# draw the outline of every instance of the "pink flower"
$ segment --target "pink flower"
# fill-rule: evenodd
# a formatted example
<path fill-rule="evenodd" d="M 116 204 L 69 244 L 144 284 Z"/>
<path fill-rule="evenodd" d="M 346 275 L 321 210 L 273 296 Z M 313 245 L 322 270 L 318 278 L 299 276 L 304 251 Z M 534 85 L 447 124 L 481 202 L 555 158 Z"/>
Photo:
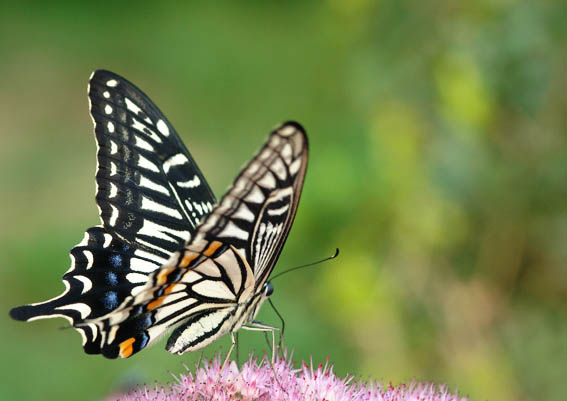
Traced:
<path fill-rule="evenodd" d="M 321 363 L 315 370 L 312 364 L 302 363 L 301 368 L 295 368 L 289 358 L 278 359 L 272 366 L 265 358 L 259 361 L 251 357 L 240 369 L 234 361 L 229 363 L 221 370 L 220 357 L 197 368 L 194 374 L 188 369 L 186 374 L 182 374 L 177 378 L 177 382 L 164 387 L 157 386 L 152 389 L 144 387 L 117 398 L 121 401 L 252 401 L 415 401 L 467 401 L 455 393 L 450 393 L 446 386 L 439 386 L 432 383 L 421 383 L 413 382 L 396 386 L 390 384 L 385 386 L 377 382 L 354 382 L 352 375 L 341 379 L 334 374 L 328 360 L 324 367 Z"/>

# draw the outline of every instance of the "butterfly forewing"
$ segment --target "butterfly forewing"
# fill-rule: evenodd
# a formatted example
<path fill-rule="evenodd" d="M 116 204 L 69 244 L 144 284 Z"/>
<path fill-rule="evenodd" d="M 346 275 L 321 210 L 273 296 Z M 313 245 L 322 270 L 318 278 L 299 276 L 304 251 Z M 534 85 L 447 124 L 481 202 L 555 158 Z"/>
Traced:
<path fill-rule="evenodd" d="M 198 228 L 197 233 L 182 252 L 177 253 L 163 266 L 151 275 L 149 282 L 138 295 L 125 301 L 119 309 L 104 317 L 88 323 L 99 327 L 110 334 L 101 348 L 106 357 L 128 357 L 155 341 L 170 329 L 175 329 L 167 344 L 168 351 L 178 353 L 199 349 L 228 332 L 237 330 L 244 323 L 251 321 L 262 292 L 262 286 L 273 269 L 291 227 L 297 208 L 307 166 L 307 139 L 303 130 L 297 123 L 286 123 L 273 132 L 262 149 L 244 168 L 226 194 Z"/>
<path fill-rule="evenodd" d="M 108 71 L 98 70 L 92 75 L 89 85 L 89 97 L 98 150 L 96 179 L 97 187 L 96 199 L 103 225 L 88 229 L 82 242 L 71 250 L 71 267 L 62 278 L 66 288 L 62 295 L 44 302 L 11 309 L 11 317 L 20 320 L 31 320 L 61 316 L 66 318 L 82 334 L 85 351 L 89 353 L 101 353 L 101 345 L 108 333 L 102 328 L 84 322 L 106 315 L 137 293 L 147 283 L 149 274 L 164 264 L 173 252 L 180 249 L 192 236 L 200 219 L 209 213 L 216 201 L 212 192 L 198 167 L 169 122 L 143 92 L 122 77 Z"/>
<path fill-rule="evenodd" d="M 198 230 L 197 236 L 213 239 L 217 238 L 236 247 L 245 255 L 254 272 L 257 288 L 263 285 L 275 264 L 287 237 L 295 216 L 304 180 L 307 165 L 308 151 L 307 138 L 302 127 L 295 122 L 288 122 L 280 127 L 271 134 L 266 144 L 241 172 L 228 192 Z"/>
<path fill-rule="evenodd" d="M 190 238 L 192 233 L 202 217 L 210 212 L 214 203 L 214 197 L 201 172 L 171 125 L 153 103 L 135 86 L 115 74 L 105 71 L 97 71 L 90 80 L 89 91 L 92 117 L 95 123 L 95 134 L 98 145 L 97 193 L 96 198 L 105 227 L 115 236 L 164 257 L 181 248 Z"/>

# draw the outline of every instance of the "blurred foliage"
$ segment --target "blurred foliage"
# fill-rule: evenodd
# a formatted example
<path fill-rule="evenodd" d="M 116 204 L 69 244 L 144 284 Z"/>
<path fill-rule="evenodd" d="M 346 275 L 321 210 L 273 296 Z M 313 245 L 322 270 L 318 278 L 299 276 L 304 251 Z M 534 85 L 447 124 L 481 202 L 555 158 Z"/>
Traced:
<path fill-rule="evenodd" d="M 567 392 L 563 383 L 567 368 L 567 79 L 567 2 L 551 1 L 480 0 L 476 2 L 331 0 L 322 2 L 154 3 L 103 2 L 85 3 L 2 3 L 0 11 L 0 174 L 2 279 L 0 297 L 4 318 L 0 320 L 2 366 L 0 399 L 100 399 L 123 384 L 170 379 L 167 371 L 181 371 L 181 361 L 192 365 L 199 355 L 169 356 L 161 343 L 127 361 L 111 361 L 83 354 L 78 333 L 56 329 L 65 323 L 57 320 L 23 324 L 9 320 L 6 312 L 14 305 L 46 299 L 62 291 L 59 279 L 69 265 L 67 250 L 81 240 L 83 229 L 98 223 L 93 197 L 95 159 L 91 123 L 87 113 L 86 81 L 93 68 L 108 68 L 137 83 L 168 114 L 219 196 L 274 125 L 289 118 L 299 120 L 309 131 L 311 153 L 307 179 L 297 219 L 277 269 L 305 263 L 329 255 L 337 245 L 342 253 L 337 260 L 277 279 L 274 300 L 286 319 L 286 344 L 295 349 L 295 359 L 313 357 L 315 363 L 330 355 L 338 373 L 396 382 L 413 378 L 444 382 L 477 400 L 565 400 Z M 241 333 L 241 353 L 267 348 L 261 334 Z M 267 323 L 279 323 L 269 306 L 260 315 Z M 204 351 L 207 358 L 229 343 L 225 339 Z"/>

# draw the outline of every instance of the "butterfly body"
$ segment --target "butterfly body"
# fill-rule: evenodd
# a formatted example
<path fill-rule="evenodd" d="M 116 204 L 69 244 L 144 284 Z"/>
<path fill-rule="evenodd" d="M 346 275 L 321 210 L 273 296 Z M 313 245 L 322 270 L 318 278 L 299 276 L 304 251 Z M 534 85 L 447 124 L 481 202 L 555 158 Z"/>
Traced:
<path fill-rule="evenodd" d="M 243 169 L 218 203 L 198 167 L 169 122 L 143 92 L 122 77 L 100 69 L 90 78 L 89 95 L 97 145 L 96 201 L 99 208 L 102 225 L 88 229 L 82 242 L 71 250 L 72 266 L 63 277 L 66 289 L 60 296 L 44 302 L 14 308 L 10 313 L 13 318 L 26 321 L 64 316 L 81 335 L 85 352 L 113 358 L 131 356 L 171 332 L 166 348 L 170 352 L 179 354 L 200 349 L 226 334 L 255 323 L 254 319 L 262 304 L 274 291 L 268 279 L 281 252 L 296 213 L 307 166 L 307 138 L 300 124 L 288 122 L 275 129 L 261 149 Z"/>

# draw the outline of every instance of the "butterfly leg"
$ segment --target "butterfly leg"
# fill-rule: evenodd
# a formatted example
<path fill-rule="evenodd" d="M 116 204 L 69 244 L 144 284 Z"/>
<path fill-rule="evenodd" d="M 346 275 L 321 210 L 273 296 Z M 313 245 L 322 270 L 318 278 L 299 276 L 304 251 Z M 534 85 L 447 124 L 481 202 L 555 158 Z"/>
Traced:
<path fill-rule="evenodd" d="M 233 332 L 231 332 L 231 345 L 224 360 L 220 370 L 222 372 L 232 352 L 235 347 L 236 343 L 235 333 Z"/>
<path fill-rule="evenodd" d="M 272 365 L 275 361 L 276 351 L 275 332 L 280 330 L 279 328 L 267 325 L 257 321 L 253 321 L 246 325 L 242 326 L 242 329 L 253 331 L 260 331 L 266 333 L 270 332 L 272 336 L 272 352 L 271 359 Z"/>
<path fill-rule="evenodd" d="M 204 350 L 201 350 L 198 361 L 196 366 L 196 370 L 200 367 L 202 360 L 204 352 Z"/>
<path fill-rule="evenodd" d="M 253 321 L 246 325 L 242 326 L 242 329 L 253 331 L 260 331 L 266 333 L 270 332 L 272 336 L 272 355 L 270 363 L 271 368 L 274 374 L 274 377 L 276 382 L 282 390 L 283 392 L 287 394 L 287 391 L 283 387 L 280 382 L 277 376 L 274 366 L 276 354 L 275 343 L 276 345 L 275 338 L 275 332 L 280 330 L 279 328 L 267 325 L 257 321 Z"/>
<path fill-rule="evenodd" d="M 234 348 L 237 341 L 235 337 L 235 333 L 231 331 L 231 345 L 221 366 L 219 372 L 217 380 L 217 385 L 219 385 L 221 381 L 223 371 L 225 367 Z M 210 399 L 209 397 L 209 401 L 212 401 L 213 397 L 213 395 L 212 394 Z M 221 354 L 222 356 L 222 352 L 221 350 Z"/>
<path fill-rule="evenodd" d="M 233 333 L 235 334 L 236 346 L 235 345 L 236 351 L 235 350 L 236 355 L 236 358 L 237 366 L 240 366 L 239 359 L 240 354 L 239 351 L 239 337 L 238 332 Z"/>
<path fill-rule="evenodd" d="M 283 339 L 285 328 L 285 321 L 282 316 L 279 312 L 270 298 L 268 298 L 268 301 L 276 314 L 279 318 L 281 322 L 281 328 L 279 331 L 279 347 L 280 355 L 283 359 L 284 356 L 283 351 Z"/>

